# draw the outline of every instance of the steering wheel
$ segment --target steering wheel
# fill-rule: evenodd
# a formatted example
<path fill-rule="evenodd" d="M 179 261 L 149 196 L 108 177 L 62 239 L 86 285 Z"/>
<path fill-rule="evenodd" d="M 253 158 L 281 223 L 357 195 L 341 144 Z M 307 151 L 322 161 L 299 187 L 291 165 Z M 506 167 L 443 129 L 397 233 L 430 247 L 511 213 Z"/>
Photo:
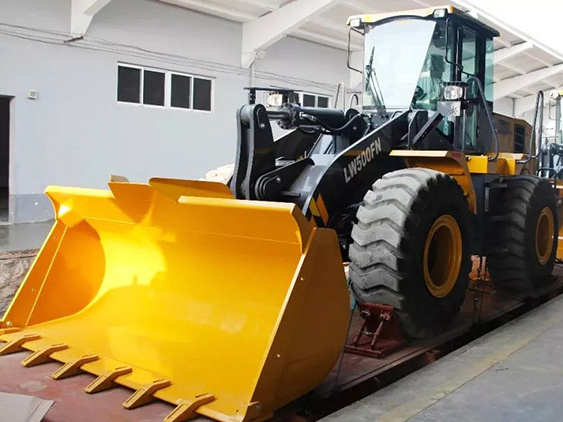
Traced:
<path fill-rule="evenodd" d="M 414 102 L 420 101 L 421 100 L 425 98 L 427 94 L 423 89 L 423 88 L 418 85 L 417 84 L 413 97 Z"/>

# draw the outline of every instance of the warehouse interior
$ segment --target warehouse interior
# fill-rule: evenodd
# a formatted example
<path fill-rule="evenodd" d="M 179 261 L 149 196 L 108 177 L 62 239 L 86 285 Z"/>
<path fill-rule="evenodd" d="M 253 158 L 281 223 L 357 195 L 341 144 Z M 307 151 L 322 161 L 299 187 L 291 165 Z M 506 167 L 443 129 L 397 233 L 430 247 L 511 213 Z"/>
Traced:
<path fill-rule="evenodd" d="M 507 0 L 452 0 L 449 5 L 437 0 L 0 0 L 0 221 L 0 422 L 135 421 L 451 421 L 559 421 L 563 302 L 563 38 L 558 37 L 556 0 L 539 0 L 535 8 L 516 7 Z"/>

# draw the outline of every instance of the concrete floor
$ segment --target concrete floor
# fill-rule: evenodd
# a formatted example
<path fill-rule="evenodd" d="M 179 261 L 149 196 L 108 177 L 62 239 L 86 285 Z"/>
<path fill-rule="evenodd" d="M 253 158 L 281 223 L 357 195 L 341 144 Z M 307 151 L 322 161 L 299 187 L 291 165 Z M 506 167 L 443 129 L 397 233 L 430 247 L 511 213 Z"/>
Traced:
<path fill-rule="evenodd" d="M 41 247 L 53 224 L 53 221 L 29 224 L 5 225 L 0 225 L 0 252 L 9 252 L 36 249 Z"/>
<path fill-rule="evenodd" d="M 561 421 L 563 417 L 563 295 L 486 335 L 432 364 L 322 420 L 325 421 L 355 421 L 359 422 L 394 421 L 432 422 L 437 421 L 509 421 L 513 422 L 546 421 Z"/>

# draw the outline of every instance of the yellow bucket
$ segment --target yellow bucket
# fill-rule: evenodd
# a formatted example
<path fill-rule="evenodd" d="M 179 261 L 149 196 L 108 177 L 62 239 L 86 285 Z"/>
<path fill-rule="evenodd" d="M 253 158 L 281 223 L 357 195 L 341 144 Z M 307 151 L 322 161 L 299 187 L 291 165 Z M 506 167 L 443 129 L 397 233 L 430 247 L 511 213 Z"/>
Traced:
<path fill-rule="evenodd" d="M 58 379 L 85 371 L 98 376 L 85 390 L 94 393 L 118 384 L 137 390 L 123 405 L 131 409 L 159 398 L 177 406 L 165 421 L 181 421 L 198 414 L 224 421 L 264 420 L 272 416 L 274 411 L 318 386 L 333 367 L 344 345 L 349 315 L 349 299 L 336 234 L 331 230 L 314 228 L 294 204 L 235 200 L 224 185 L 210 182 L 152 179 L 148 184 L 110 183 L 110 191 L 51 187 L 46 192 L 54 204 L 57 221 L 27 277 L 0 324 L 0 355 L 27 349 L 33 352 L 21 363 L 28 366 L 54 359 L 64 364 L 53 376 Z"/>

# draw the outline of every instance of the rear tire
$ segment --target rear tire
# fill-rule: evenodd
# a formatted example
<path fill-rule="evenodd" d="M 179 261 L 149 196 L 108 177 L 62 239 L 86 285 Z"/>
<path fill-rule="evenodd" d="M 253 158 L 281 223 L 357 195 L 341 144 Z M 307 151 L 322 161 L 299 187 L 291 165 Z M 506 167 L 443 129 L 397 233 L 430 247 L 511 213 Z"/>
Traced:
<path fill-rule="evenodd" d="M 509 178 L 505 180 L 508 186 L 501 194 L 499 201 L 499 211 L 504 219 L 498 226 L 498 231 L 492 231 L 493 244 L 492 249 L 488 255 L 488 268 L 494 283 L 503 289 L 518 291 L 531 291 L 549 282 L 553 269 L 556 257 L 558 235 L 557 226 L 556 197 L 550 182 L 546 179 L 528 175 L 523 175 Z"/>
<path fill-rule="evenodd" d="M 456 316 L 464 299 L 467 288 L 471 259 L 469 252 L 469 215 L 467 202 L 461 188 L 453 178 L 448 175 L 431 170 L 414 168 L 390 172 L 375 183 L 365 196 L 364 201 L 357 214 L 358 223 L 354 225 L 352 232 L 353 243 L 350 247 L 350 278 L 352 290 L 358 301 L 393 306 L 406 336 L 410 338 L 422 338 L 437 334 Z"/>

